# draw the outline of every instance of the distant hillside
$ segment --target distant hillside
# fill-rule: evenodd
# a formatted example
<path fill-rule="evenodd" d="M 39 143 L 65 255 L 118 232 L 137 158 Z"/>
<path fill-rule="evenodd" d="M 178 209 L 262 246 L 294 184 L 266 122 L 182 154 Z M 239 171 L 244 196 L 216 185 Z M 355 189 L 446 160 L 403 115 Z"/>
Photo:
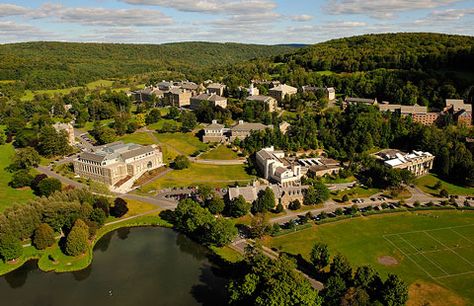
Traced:
<path fill-rule="evenodd" d="M 232 65 L 225 71 L 216 71 L 217 75 L 223 76 L 225 81 L 233 85 L 247 82 L 252 79 L 275 79 L 299 86 L 307 84 L 335 87 L 338 94 L 365 97 L 376 97 L 381 100 L 410 105 L 417 103 L 435 108 L 441 108 L 445 98 L 461 98 L 472 100 L 474 93 L 474 37 L 428 33 L 397 33 L 395 34 L 372 34 L 332 40 L 299 49 L 291 53 L 276 56 L 272 59 L 260 59 Z"/>
<path fill-rule="evenodd" d="M 202 69 L 230 64 L 265 56 L 266 57 L 291 52 L 296 47 L 288 46 L 273 46 L 227 43 L 186 42 L 157 45 L 120 44 L 76 43 L 50 42 L 31 42 L 0 45 L 0 80 L 19 80 L 23 82 L 26 89 L 41 89 L 77 86 L 99 79 L 116 77 L 120 78 L 136 74 L 168 70 L 180 72 L 187 75 L 199 74 Z"/>
<path fill-rule="evenodd" d="M 277 56 L 276 60 L 288 63 L 293 62 L 307 69 L 320 70 L 330 70 L 338 72 L 344 72 L 367 71 L 379 68 L 398 69 L 430 69 L 460 67 L 469 68 L 465 66 L 474 67 L 473 57 L 474 37 L 431 33 L 398 33 L 394 34 L 372 34 L 332 40 L 301 49 L 293 54 L 282 56 Z"/>

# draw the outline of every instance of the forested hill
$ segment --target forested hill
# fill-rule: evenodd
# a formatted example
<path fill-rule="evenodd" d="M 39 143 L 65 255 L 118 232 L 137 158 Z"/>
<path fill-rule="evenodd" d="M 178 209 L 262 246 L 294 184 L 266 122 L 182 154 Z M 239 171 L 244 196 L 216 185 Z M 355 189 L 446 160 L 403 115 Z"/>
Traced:
<path fill-rule="evenodd" d="M 474 93 L 474 37 L 431 33 L 397 33 L 393 34 L 372 34 L 332 40 L 299 49 L 291 53 L 275 56 L 270 60 L 261 59 L 232 65 L 225 71 L 216 71 L 230 86 L 253 79 L 276 79 L 294 86 L 300 86 L 310 84 L 335 87 L 338 94 L 362 97 L 376 97 L 381 100 L 410 105 L 417 103 L 421 105 L 428 105 L 434 108 L 441 108 L 446 98 L 461 98 L 472 100 Z"/>
<path fill-rule="evenodd" d="M 296 53 L 283 56 L 277 56 L 277 61 L 289 63 L 293 62 L 302 67 L 315 70 L 329 70 L 339 72 L 350 72 L 374 70 L 378 68 L 399 69 L 432 69 L 460 67 L 465 68 L 474 68 L 474 37 L 431 33 L 397 33 L 395 34 L 373 34 L 332 40 L 301 49 Z"/>
<path fill-rule="evenodd" d="M 26 43 L 6 44 L 0 46 L 0 80 L 21 80 L 25 89 L 36 89 L 57 88 L 81 85 L 98 79 L 116 77 L 121 78 L 132 75 L 156 71 L 174 71 L 193 76 L 199 75 L 202 69 L 230 64 L 265 56 L 273 56 L 290 52 L 296 49 L 292 46 L 273 46 L 227 43 L 188 42 L 157 45 L 127 44 L 74 43 L 54 42 L 30 42 Z"/>

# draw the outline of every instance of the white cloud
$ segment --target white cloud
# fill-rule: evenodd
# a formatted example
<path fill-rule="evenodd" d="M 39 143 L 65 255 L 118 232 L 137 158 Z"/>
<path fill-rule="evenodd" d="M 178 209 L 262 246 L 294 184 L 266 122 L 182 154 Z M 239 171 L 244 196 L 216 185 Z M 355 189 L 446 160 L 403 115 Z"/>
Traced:
<path fill-rule="evenodd" d="M 91 26 L 111 26 L 115 27 L 134 26 L 159 26 L 172 24 L 173 20 L 158 10 L 146 9 L 120 9 L 98 8 L 72 8 L 51 4 L 45 4 L 39 9 L 31 12 L 29 15 L 34 18 L 50 18 L 58 20 L 61 22 L 73 23 Z"/>
<path fill-rule="evenodd" d="M 459 20 L 463 18 L 468 15 L 473 15 L 474 13 L 474 8 L 469 8 L 471 9 L 449 9 L 441 11 L 435 11 L 430 14 L 427 18 L 428 19 L 434 19 L 438 20 L 447 21 Z"/>
<path fill-rule="evenodd" d="M 0 17 L 14 16 L 18 15 L 22 15 L 27 13 L 27 9 L 23 7 L 17 5 L 4 3 L 0 3 Z"/>
<path fill-rule="evenodd" d="M 272 10 L 277 7 L 275 1 L 265 0 L 118 0 L 129 4 L 140 5 L 146 5 L 166 7 L 185 12 L 218 13 L 231 15 L 234 14 L 240 14 Z"/>
<path fill-rule="evenodd" d="M 27 24 L 17 23 L 13 21 L 0 21 L 0 36 L 3 40 L 0 42 L 14 42 L 23 41 L 40 40 L 57 38 L 58 36 L 53 33 L 44 31 L 31 25 Z"/>
<path fill-rule="evenodd" d="M 368 15 L 375 18 L 394 18 L 399 12 L 410 11 L 418 9 L 426 9 L 440 7 L 458 2 L 461 0 L 385 0 L 329 0 L 325 8 L 326 11 L 331 14 L 355 14 Z"/>
<path fill-rule="evenodd" d="M 300 15 L 290 16 L 290 17 L 292 21 L 300 22 L 304 22 L 309 21 L 313 19 L 313 16 L 304 14 Z"/>

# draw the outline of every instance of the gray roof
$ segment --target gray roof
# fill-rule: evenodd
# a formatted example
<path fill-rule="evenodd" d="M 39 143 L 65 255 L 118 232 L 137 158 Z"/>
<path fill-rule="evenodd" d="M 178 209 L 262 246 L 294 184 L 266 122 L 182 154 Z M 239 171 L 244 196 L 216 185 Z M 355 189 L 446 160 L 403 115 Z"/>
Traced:
<path fill-rule="evenodd" d="M 225 85 L 218 83 L 212 83 L 208 85 L 207 88 L 216 89 L 220 89 L 225 88 Z"/>
<path fill-rule="evenodd" d="M 271 128 L 273 126 L 269 125 L 269 126 L 259 123 L 247 123 L 243 122 L 245 123 L 240 123 L 231 127 L 231 130 L 234 131 L 246 131 L 259 130 L 263 130 L 267 128 Z"/>
<path fill-rule="evenodd" d="M 138 148 L 122 153 L 121 156 L 124 160 L 127 159 L 142 155 L 144 154 L 153 152 L 156 149 L 151 146 L 143 146 Z"/>
<path fill-rule="evenodd" d="M 217 95 L 213 94 L 215 95 L 211 95 L 208 100 L 213 102 L 220 101 L 224 101 L 228 100 L 224 97 Z"/>
<path fill-rule="evenodd" d="M 224 127 L 224 125 L 217 123 L 212 123 L 208 125 L 204 128 L 207 129 L 223 129 Z"/>
<path fill-rule="evenodd" d="M 84 152 L 80 154 L 80 159 L 88 160 L 91 161 L 100 163 L 106 159 L 106 155 L 98 154 L 90 152 Z"/>
<path fill-rule="evenodd" d="M 347 97 L 346 100 L 346 102 L 364 103 L 369 103 L 371 104 L 375 102 L 375 99 L 359 98 L 351 97 Z"/>
<path fill-rule="evenodd" d="M 282 85 L 279 85 L 270 89 L 270 91 L 277 91 L 281 92 L 296 91 L 297 89 L 297 88 L 284 84 L 280 84 Z"/>
<path fill-rule="evenodd" d="M 269 96 L 261 95 L 253 95 L 248 97 L 247 96 L 247 100 L 252 101 L 256 101 L 267 102 L 269 100 L 273 100 L 275 99 Z"/>

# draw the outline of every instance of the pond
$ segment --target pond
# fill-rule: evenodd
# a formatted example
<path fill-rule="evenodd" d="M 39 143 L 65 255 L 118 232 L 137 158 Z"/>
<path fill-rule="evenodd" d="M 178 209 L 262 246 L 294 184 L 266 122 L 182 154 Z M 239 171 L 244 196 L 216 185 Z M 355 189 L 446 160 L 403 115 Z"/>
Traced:
<path fill-rule="evenodd" d="M 11 306 L 21 305 L 30 306 L 36 305 L 40 306 L 107 305 L 203 305 L 223 305 L 225 300 L 225 289 L 226 279 L 219 275 L 219 269 L 208 260 L 208 250 L 186 237 L 170 229 L 149 227 L 147 228 L 123 228 L 105 235 L 95 246 L 92 265 L 81 271 L 69 273 L 45 273 L 37 268 L 36 262 L 28 262 L 22 267 L 0 278 L 0 304 Z"/>

